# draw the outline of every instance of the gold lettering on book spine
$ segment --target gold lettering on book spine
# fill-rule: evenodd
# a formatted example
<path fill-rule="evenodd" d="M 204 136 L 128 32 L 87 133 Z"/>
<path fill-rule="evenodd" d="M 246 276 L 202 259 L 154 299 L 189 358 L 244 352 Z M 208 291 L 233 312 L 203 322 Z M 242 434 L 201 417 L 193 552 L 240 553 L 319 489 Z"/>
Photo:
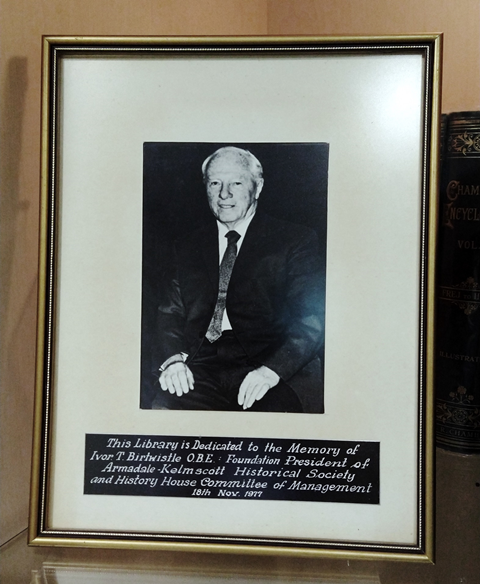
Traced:
<path fill-rule="evenodd" d="M 440 286 L 440 294 L 439 299 L 443 301 L 448 301 L 457 306 L 467 315 L 473 314 L 478 308 L 480 304 L 480 285 L 473 277 L 469 277 L 465 281 L 453 286 Z"/>

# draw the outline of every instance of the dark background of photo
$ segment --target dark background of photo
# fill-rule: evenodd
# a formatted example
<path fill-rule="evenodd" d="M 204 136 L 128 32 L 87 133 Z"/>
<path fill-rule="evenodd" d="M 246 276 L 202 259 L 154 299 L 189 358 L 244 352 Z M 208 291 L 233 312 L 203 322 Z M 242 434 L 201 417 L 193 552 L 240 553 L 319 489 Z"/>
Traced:
<path fill-rule="evenodd" d="M 152 370 L 152 355 L 155 345 L 156 313 L 160 288 L 171 276 L 172 246 L 176 240 L 187 235 L 207 222 L 215 221 L 209 208 L 201 170 L 203 161 L 211 154 L 223 146 L 233 145 L 248 150 L 257 157 L 263 166 L 264 176 L 264 186 L 259 199 L 258 210 L 271 216 L 310 227 L 318 233 L 323 266 L 326 262 L 328 161 L 329 145 L 324 143 L 185 143 L 149 142 L 144 144 L 143 197 L 142 307 L 141 362 L 141 391 L 140 408 L 149 409 L 156 391 L 160 391 L 157 372 Z"/>

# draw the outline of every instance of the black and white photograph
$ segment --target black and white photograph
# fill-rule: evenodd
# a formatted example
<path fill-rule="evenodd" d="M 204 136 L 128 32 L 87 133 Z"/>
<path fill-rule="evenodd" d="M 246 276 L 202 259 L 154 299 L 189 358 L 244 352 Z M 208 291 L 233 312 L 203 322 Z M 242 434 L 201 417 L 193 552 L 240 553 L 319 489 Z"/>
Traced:
<path fill-rule="evenodd" d="M 156 409 L 322 413 L 324 409 L 323 363 L 324 359 L 328 144 L 279 144 L 145 143 L 144 152 L 142 371 L 142 407 Z"/>

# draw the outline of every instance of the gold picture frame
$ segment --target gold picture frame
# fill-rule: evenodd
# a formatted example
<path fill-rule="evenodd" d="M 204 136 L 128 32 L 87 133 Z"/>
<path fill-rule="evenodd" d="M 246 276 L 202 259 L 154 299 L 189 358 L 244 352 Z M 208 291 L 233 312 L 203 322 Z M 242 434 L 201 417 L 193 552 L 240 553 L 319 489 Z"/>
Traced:
<path fill-rule="evenodd" d="M 35 423 L 29 535 L 30 545 L 157 549 L 432 562 L 434 554 L 433 334 L 442 35 L 425 34 L 399 37 L 196 37 L 47 37 L 43 38 L 42 173 Z M 259 203 L 280 216 L 317 225 L 305 198 L 324 202 L 323 249 L 325 315 L 322 383 L 325 388 L 325 414 L 312 408 L 301 413 L 233 411 L 174 411 L 140 404 L 143 356 L 155 328 L 147 328 L 146 233 L 168 231 L 168 221 L 185 222 L 177 200 L 197 188 L 180 170 L 191 152 L 212 153 L 220 144 L 255 150 L 265 167 L 265 188 Z M 154 185 L 152 199 L 163 197 L 158 223 L 146 221 L 148 185 Z M 148 149 L 169 168 L 160 179 L 146 162 Z M 324 155 L 324 162 L 307 167 L 306 158 Z M 201 170 L 194 155 L 195 181 L 201 186 Z M 163 284 L 169 275 L 156 273 L 152 280 Z M 189 492 L 173 481 L 187 479 Z M 162 395 L 157 375 L 153 392 Z M 187 221 L 201 222 L 195 210 Z M 290 178 L 281 170 L 293 165 Z"/>

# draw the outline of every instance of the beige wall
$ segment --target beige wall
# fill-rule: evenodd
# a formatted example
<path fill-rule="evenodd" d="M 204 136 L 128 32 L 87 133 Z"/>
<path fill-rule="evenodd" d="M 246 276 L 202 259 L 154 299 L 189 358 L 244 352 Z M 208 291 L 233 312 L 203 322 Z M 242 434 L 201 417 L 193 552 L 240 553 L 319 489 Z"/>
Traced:
<path fill-rule="evenodd" d="M 297 0 L 134 0 L 1 0 L 0 109 L 1 133 L 1 227 L 0 236 L 1 258 L 1 362 L 2 496 L 0 512 L 2 524 L 1 543 L 26 528 L 33 398 L 39 183 L 41 35 L 255 35 L 400 34 L 422 32 L 445 32 L 443 111 L 480 109 L 480 0 Z"/>

